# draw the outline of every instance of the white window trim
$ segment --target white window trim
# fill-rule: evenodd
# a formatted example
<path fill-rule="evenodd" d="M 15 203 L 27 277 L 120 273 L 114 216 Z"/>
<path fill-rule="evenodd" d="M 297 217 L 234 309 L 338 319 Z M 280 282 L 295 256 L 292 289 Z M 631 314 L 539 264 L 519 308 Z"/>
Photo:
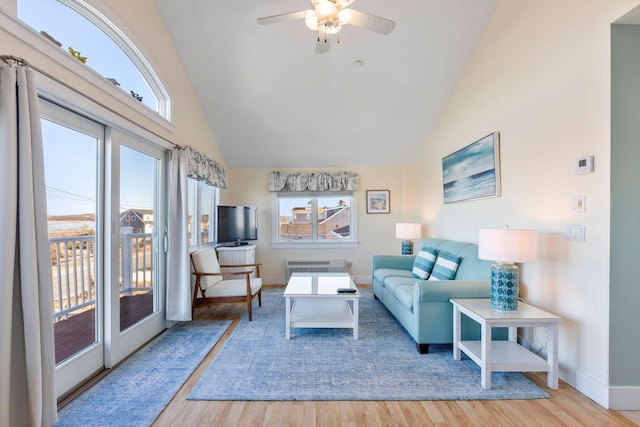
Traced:
<path fill-rule="evenodd" d="M 173 133 L 175 129 L 175 125 L 155 111 L 136 100 L 122 89 L 115 86 L 99 73 L 88 66 L 74 59 L 65 51 L 47 40 L 39 33 L 21 21 L 15 16 L 9 15 L 4 11 L 0 9 L 0 26 L 16 38 L 21 40 L 46 57 L 50 59 L 78 78 L 82 79 L 120 103 L 125 105 L 154 123 Z M 66 99 L 58 96 L 58 90 L 52 92 L 47 89 L 51 86 L 49 82 L 45 85 L 38 81 L 38 93 L 63 106 L 67 105 Z M 93 105 L 97 105 L 123 118 L 122 113 L 109 108 L 89 95 L 84 93 L 80 94 Z M 32 58 L 24 57 L 27 62 L 33 61 Z M 50 80 L 52 76 L 39 74 Z M 141 122 L 128 117 L 127 120 Z M 32 64 L 34 69 L 38 64 Z"/>
<path fill-rule="evenodd" d="M 357 196 L 356 192 L 300 192 L 292 193 L 272 192 L 272 248 L 286 249 L 296 248 L 323 249 L 349 249 L 358 248 L 359 243 L 357 229 Z M 325 197 L 349 197 L 351 201 L 350 210 L 350 239 L 338 240 L 317 240 L 317 229 L 314 225 L 313 232 L 314 240 L 279 240 L 279 196 L 302 197 L 300 198 L 312 197 L 316 198 Z M 314 224 L 318 222 L 316 216 L 312 214 L 312 220 Z"/>
<path fill-rule="evenodd" d="M 123 31 L 109 19 L 95 8 L 81 0 L 57 0 L 61 3 L 75 11 L 88 20 L 105 33 L 125 54 L 134 64 L 140 72 L 156 98 L 158 103 L 158 114 L 171 122 L 171 116 L 170 99 L 168 93 L 162 84 L 159 78 L 143 54 Z"/>
<path fill-rule="evenodd" d="M 192 205 L 190 207 L 192 212 L 191 237 L 191 245 L 188 247 L 190 252 L 206 246 L 218 246 L 217 241 L 217 206 L 219 205 L 220 193 L 219 188 L 211 185 L 212 190 L 210 212 L 208 238 L 208 242 L 204 243 L 202 241 L 200 226 L 200 217 L 201 187 L 208 184 L 193 179 L 189 179 L 189 183 L 195 183 L 194 187 L 196 193 L 191 201 Z M 194 224 L 194 218 L 197 218 L 198 223 Z M 189 184 L 187 188 L 191 187 Z"/>

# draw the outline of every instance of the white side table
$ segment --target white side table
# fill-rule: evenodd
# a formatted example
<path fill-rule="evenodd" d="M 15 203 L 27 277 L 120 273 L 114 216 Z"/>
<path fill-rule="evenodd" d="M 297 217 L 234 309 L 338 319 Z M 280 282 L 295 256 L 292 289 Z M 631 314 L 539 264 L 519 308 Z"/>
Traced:
<path fill-rule="evenodd" d="M 456 299 L 450 300 L 453 305 L 453 356 L 455 360 L 461 360 L 461 351 L 481 367 L 481 384 L 484 389 L 491 389 L 491 372 L 548 372 L 547 384 L 550 389 L 558 389 L 558 325 L 565 320 L 560 317 L 524 303 L 520 302 L 517 310 L 509 311 L 495 309 L 491 307 L 489 299 Z M 546 327 L 548 332 L 547 353 L 547 361 L 517 343 L 517 327 Z M 461 341 L 461 312 L 481 324 L 481 341 Z M 491 330 L 495 327 L 508 327 L 509 333 L 509 341 L 492 341 L 491 336 Z"/>

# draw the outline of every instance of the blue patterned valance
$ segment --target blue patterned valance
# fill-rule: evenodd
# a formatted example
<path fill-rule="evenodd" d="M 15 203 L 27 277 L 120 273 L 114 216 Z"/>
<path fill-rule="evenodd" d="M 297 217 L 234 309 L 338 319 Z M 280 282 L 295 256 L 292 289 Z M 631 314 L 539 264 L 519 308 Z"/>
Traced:
<path fill-rule="evenodd" d="M 357 173 L 344 172 L 330 173 L 325 172 L 303 173 L 299 172 L 288 174 L 275 171 L 270 173 L 269 190 L 273 192 L 305 192 L 309 191 L 326 192 L 353 191 L 358 191 Z"/>
<path fill-rule="evenodd" d="M 210 159 L 205 155 L 194 150 L 189 145 L 183 148 L 187 154 L 187 173 L 188 177 L 199 181 L 203 181 L 210 185 L 224 189 L 227 188 L 227 180 L 225 168 L 216 161 Z"/>

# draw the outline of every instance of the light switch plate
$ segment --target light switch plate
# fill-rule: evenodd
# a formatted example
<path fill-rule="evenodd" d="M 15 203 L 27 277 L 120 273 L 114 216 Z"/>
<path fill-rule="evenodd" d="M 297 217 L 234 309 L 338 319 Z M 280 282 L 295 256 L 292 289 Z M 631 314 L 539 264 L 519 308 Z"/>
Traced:
<path fill-rule="evenodd" d="M 570 241 L 585 242 L 585 225 L 565 225 L 565 240 Z"/>

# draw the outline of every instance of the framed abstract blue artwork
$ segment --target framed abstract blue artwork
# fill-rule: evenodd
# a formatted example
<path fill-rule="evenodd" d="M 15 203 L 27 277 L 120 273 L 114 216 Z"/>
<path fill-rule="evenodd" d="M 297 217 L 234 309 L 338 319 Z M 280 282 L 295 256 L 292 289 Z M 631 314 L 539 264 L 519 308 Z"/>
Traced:
<path fill-rule="evenodd" d="M 500 196 L 500 170 L 499 147 L 499 132 L 494 132 L 443 158 L 443 191 L 445 204 L 467 200 Z"/>

